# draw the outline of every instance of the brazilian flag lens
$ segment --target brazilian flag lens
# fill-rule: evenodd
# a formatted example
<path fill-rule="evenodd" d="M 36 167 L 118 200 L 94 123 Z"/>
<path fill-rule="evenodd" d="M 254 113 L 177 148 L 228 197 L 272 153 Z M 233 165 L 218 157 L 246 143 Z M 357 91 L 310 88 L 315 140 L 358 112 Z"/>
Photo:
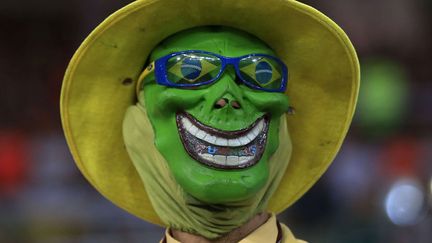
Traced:
<path fill-rule="evenodd" d="M 176 84 L 197 84 L 209 81 L 215 78 L 218 74 L 220 70 L 222 61 L 218 57 L 203 53 L 189 53 L 187 54 L 183 54 L 177 55 L 168 59 L 166 68 L 167 72 L 167 77 L 170 82 Z"/>
<path fill-rule="evenodd" d="M 275 60 L 269 57 L 261 56 L 250 56 L 244 58 L 240 60 L 239 65 L 239 69 L 242 79 L 250 84 L 264 89 L 271 90 L 275 90 L 280 89 L 282 85 L 283 73 L 281 64 Z"/>

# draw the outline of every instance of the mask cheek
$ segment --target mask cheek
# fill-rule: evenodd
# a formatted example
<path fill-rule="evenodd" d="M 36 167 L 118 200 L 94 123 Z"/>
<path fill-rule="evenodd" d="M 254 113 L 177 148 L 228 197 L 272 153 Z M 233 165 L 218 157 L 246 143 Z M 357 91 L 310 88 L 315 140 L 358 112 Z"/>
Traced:
<path fill-rule="evenodd" d="M 195 107 L 201 103 L 204 99 L 204 94 L 203 90 L 182 89 L 176 88 L 170 88 L 155 84 L 153 85 L 149 85 L 144 89 L 143 96 L 138 98 L 140 103 L 145 103 L 145 105 L 149 111 L 149 113 L 155 115 L 160 114 L 165 116 L 169 116 L 173 115 L 177 112 L 186 110 Z"/>
<path fill-rule="evenodd" d="M 288 110 L 289 106 L 289 97 L 282 93 L 259 92 L 253 91 L 249 91 L 244 93 L 247 100 L 258 110 L 263 112 L 272 114 L 273 117 L 277 118 Z"/>

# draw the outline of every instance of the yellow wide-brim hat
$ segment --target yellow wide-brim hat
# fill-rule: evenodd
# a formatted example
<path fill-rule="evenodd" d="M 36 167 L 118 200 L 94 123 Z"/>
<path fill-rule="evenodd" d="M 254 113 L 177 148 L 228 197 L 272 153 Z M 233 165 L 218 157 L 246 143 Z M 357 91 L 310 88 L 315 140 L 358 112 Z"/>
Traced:
<path fill-rule="evenodd" d="M 330 19 L 315 9 L 296 1 L 288 0 L 138 0 L 121 9 L 110 16 L 91 33 L 76 52 L 65 74 L 61 99 L 61 113 L 63 126 L 70 149 L 81 172 L 96 189 L 115 204 L 131 213 L 153 223 L 162 224 L 146 194 L 145 187 L 127 153 L 122 136 L 122 123 L 126 109 L 136 103 L 135 85 L 151 51 L 160 41 L 177 32 L 198 26 L 219 25 L 232 27 L 251 33 L 266 42 L 287 65 L 290 71 L 290 78 L 286 92 L 295 111 L 295 115 L 286 115 L 287 122 L 293 145 L 292 157 L 281 183 L 271 199 L 267 210 L 279 213 L 302 196 L 321 176 L 332 162 L 344 139 L 353 116 L 359 88 L 359 64 L 354 48 L 345 33 Z"/>

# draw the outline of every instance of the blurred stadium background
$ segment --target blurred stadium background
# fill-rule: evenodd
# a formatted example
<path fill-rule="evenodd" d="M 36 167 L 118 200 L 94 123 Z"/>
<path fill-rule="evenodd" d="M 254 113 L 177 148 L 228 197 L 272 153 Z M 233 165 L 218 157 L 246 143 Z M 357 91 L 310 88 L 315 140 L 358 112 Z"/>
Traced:
<path fill-rule="evenodd" d="M 320 182 L 298 202 L 278 217 L 290 226 L 297 236 L 310 242 L 329 243 L 432 243 L 432 13 L 432 0 L 334 0 L 324 1 L 304 0 L 309 4 L 324 12 L 344 28 L 357 48 L 362 65 L 362 83 L 360 99 L 354 123 L 338 157 Z M 164 230 L 144 222 L 115 207 L 89 186 L 75 167 L 63 137 L 59 116 L 59 96 L 62 77 L 70 57 L 89 32 L 108 15 L 131 1 L 109 0 L 91 0 L 57 1 L 50 0 L 28 1 L 2 0 L 0 4 L 0 237 L 0 243 L 53 242 L 158 242 Z"/>

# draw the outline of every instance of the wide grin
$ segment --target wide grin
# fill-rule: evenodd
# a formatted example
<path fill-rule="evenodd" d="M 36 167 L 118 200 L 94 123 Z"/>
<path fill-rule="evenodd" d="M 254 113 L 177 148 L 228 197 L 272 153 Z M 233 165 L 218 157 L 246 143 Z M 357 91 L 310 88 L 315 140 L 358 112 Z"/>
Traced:
<path fill-rule="evenodd" d="M 177 125 L 181 140 L 186 150 L 191 157 L 197 161 L 211 167 L 222 169 L 240 169 L 249 167 L 254 165 L 260 160 L 265 149 L 269 122 L 268 116 L 264 116 L 258 119 L 247 128 L 235 131 L 225 131 L 216 129 L 203 124 L 187 113 L 179 113 L 176 115 Z"/>

